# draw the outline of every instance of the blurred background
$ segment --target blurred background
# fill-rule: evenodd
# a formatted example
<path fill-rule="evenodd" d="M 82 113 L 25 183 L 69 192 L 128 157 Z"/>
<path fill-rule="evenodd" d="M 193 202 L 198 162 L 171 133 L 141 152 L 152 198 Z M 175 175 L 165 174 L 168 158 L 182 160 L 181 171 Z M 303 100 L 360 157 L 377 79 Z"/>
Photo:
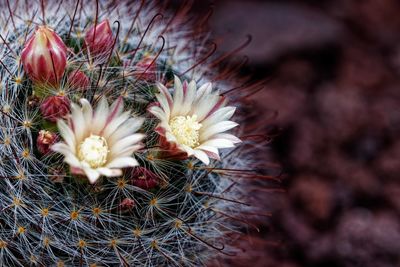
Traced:
<path fill-rule="evenodd" d="M 251 33 L 252 43 L 231 57 L 248 57 L 248 64 L 241 69 L 241 75 L 251 77 L 252 80 L 269 79 L 265 89 L 253 97 L 260 116 L 269 116 L 271 109 L 280 112 L 274 123 L 281 129 L 280 134 L 271 145 L 272 152 L 283 167 L 284 175 L 282 185 L 287 192 L 265 200 L 271 202 L 270 206 L 273 216 L 265 221 L 262 233 L 265 242 L 253 242 L 258 249 L 262 247 L 262 253 L 255 253 L 247 264 L 252 266 L 315 267 L 351 266 L 374 267 L 400 266 L 400 86 L 400 0 L 291 0 L 259 1 L 219 0 L 215 1 L 194 1 L 192 12 L 205 16 L 212 6 L 213 13 L 209 21 L 212 37 L 218 41 L 218 49 L 223 52 L 231 50 L 246 42 L 246 35 Z M 181 1 L 172 1 L 172 7 L 181 5 Z"/>

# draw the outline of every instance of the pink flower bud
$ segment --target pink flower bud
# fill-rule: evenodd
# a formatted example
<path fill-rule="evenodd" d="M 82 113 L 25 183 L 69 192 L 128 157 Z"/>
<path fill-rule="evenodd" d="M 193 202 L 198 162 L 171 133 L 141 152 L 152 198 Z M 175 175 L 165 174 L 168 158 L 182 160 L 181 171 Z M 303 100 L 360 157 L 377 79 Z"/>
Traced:
<path fill-rule="evenodd" d="M 60 118 L 64 117 L 66 115 L 70 112 L 70 102 L 68 98 L 64 96 L 50 96 L 45 99 L 42 103 L 40 107 L 41 112 L 44 118 L 50 121 L 55 122 Z"/>
<path fill-rule="evenodd" d="M 122 200 L 120 204 L 120 208 L 124 210 L 131 210 L 135 205 L 135 204 L 134 200 L 133 200 L 129 198 L 126 198 Z"/>
<path fill-rule="evenodd" d="M 85 43 L 90 52 L 91 55 L 94 56 L 108 54 L 112 48 L 114 40 L 112 31 L 108 20 L 106 20 L 92 27 L 86 32 L 85 37 Z"/>
<path fill-rule="evenodd" d="M 149 170 L 143 167 L 133 167 L 135 168 L 131 169 L 127 176 L 130 180 L 133 185 L 141 188 L 147 190 L 154 188 L 158 186 L 160 181 L 159 177 L 156 174 Z"/>
<path fill-rule="evenodd" d="M 151 82 L 156 80 L 156 72 L 157 70 L 155 62 L 153 62 L 154 58 L 149 56 L 146 56 L 140 60 L 136 65 L 136 75 L 137 79 L 145 80 Z"/>
<path fill-rule="evenodd" d="M 79 70 L 74 70 L 76 71 L 71 72 L 68 77 L 68 83 L 71 88 L 75 89 L 84 90 L 89 86 L 90 82 L 89 78 L 83 72 Z"/>
<path fill-rule="evenodd" d="M 39 26 L 35 32 L 26 43 L 21 56 L 22 63 L 25 71 L 33 82 L 48 83 L 55 86 L 61 79 L 65 71 L 67 58 L 67 48 L 59 36 L 50 28 L 46 26 Z"/>
<path fill-rule="evenodd" d="M 57 140 L 58 139 L 56 134 L 49 131 L 44 130 L 40 130 L 37 140 L 37 147 L 38 151 L 42 154 L 46 154 L 50 152 L 50 148 Z"/>

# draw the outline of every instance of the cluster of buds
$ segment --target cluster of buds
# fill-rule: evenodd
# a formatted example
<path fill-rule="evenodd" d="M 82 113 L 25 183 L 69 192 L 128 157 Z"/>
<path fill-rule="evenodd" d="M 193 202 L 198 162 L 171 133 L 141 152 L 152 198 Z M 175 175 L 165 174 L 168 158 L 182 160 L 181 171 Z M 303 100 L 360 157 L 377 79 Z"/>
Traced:
<path fill-rule="evenodd" d="M 21 55 L 22 64 L 26 73 L 33 82 L 46 85 L 57 86 L 65 73 L 67 62 L 67 48 L 60 36 L 55 33 L 54 30 L 46 26 L 39 26 L 34 33 L 29 39 L 25 45 Z M 114 43 L 114 37 L 108 20 L 106 20 L 90 28 L 85 35 L 85 44 L 91 56 L 102 55 L 111 51 Z M 83 89 L 89 85 L 89 78 L 83 72 L 76 70 L 71 73 L 68 78 L 69 85 L 73 88 Z"/>
<path fill-rule="evenodd" d="M 49 86 L 56 90 L 66 73 L 67 61 L 67 47 L 57 33 L 52 29 L 47 26 L 38 26 L 35 31 L 26 43 L 21 54 L 21 60 L 25 72 L 32 82 L 40 88 L 43 86 Z M 104 20 L 88 29 L 85 34 L 84 41 L 84 45 L 89 55 L 97 60 L 105 60 L 111 53 L 115 43 L 114 37 L 108 20 Z M 30 108 L 39 107 L 42 115 L 45 120 L 54 123 L 58 120 L 66 117 L 71 111 L 71 103 L 69 98 L 64 95 L 55 95 L 39 94 L 38 96 L 34 95 L 27 100 Z M 129 175 L 129 179 L 132 185 L 148 190 L 159 186 L 160 182 L 160 178 L 153 172 L 143 167 L 128 168 Z M 156 72 L 157 70 L 154 57 L 146 54 L 136 65 L 134 74 L 137 79 L 154 82 L 156 79 Z M 90 79 L 85 73 L 79 69 L 69 70 L 66 80 L 66 85 L 68 89 L 84 91 L 90 86 Z M 38 135 L 37 142 L 38 151 L 42 154 L 48 154 L 52 145 L 57 141 L 57 135 L 51 131 L 41 130 Z M 132 203 L 127 200 L 123 203 L 123 206 L 131 206 Z"/>
<path fill-rule="evenodd" d="M 22 52 L 21 59 L 26 73 L 33 82 L 37 84 L 43 84 L 53 86 L 57 86 L 61 80 L 65 72 L 67 63 L 67 48 L 61 38 L 52 29 L 47 26 L 39 26 L 26 43 Z M 84 42 L 90 56 L 105 59 L 110 54 L 114 44 L 114 37 L 108 20 L 104 20 L 88 29 L 85 34 Z M 154 57 L 146 55 L 136 64 L 135 76 L 139 79 L 155 82 L 156 78 L 156 65 L 154 62 Z M 70 73 L 67 80 L 70 88 L 84 90 L 91 82 L 84 72 L 76 70 Z"/>

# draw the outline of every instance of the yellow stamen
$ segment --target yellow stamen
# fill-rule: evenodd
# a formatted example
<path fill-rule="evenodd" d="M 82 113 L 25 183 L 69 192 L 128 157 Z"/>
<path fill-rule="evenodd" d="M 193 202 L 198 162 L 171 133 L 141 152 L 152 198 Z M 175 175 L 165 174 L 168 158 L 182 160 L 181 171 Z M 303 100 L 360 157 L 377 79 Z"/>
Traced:
<path fill-rule="evenodd" d="M 103 166 L 107 161 L 107 156 L 109 152 L 108 147 L 106 140 L 102 137 L 97 135 L 91 135 L 85 139 L 79 146 L 78 151 L 78 156 L 81 161 L 84 161 L 89 164 L 91 168 L 97 168 Z"/>
<path fill-rule="evenodd" d="M 202 126 L 197 120 L 197 115 L 190 116 L 177 116 L 171 119 L 170 125 L 172 132 L 177 140 L 179 144 L 182 144 L 193 148 L 199 145 L 199 131 Z"/>

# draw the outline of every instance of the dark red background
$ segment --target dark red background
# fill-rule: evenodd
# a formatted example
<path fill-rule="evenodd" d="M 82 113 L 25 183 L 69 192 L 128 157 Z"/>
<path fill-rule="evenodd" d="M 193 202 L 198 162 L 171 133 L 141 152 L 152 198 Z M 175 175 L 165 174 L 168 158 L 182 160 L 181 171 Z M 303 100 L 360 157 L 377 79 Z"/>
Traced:
<path fill-rule="evenodd" d="M 250 77 L 255 81 L 262 79 L 270 79 L 264 90 L 254 97 L 260 117 L 267 116 L 272 109 L 280 113 L 275 123 L 283 130 L 270 147 L 283 166 L 285 175 L 282 186 L 287 188 L 287 193 L 266 198 L 274 214 L 271 219 L 266 220 L 261 235 L 268 242 L 252 243 L 258 248 L 262 248 L 262 253 L 254 253 L 246 266 L 319 266 L 323 267 L 338 266 L 383 267 L 400 266 L 400 139 L 400 2 L 396 0 L 322 0 L 296 1 L 292 0 L 260 1 L 219 1 L 194 1 L 193 14 L 206 14 L 212 4 L 214 11 L 209 23 L 213 38 L 219 41 L 219 52 L 228 51 L 244 42 L 248 33 L 254 37 L 252 43 L 233 57 L 249 56 L 248 65 L 241 69 L 240 75 Z M 172 1 L 171 9 L 179 5 L 180 1 Z M 238 265 L 245 264 L 237 260 Z"/>

